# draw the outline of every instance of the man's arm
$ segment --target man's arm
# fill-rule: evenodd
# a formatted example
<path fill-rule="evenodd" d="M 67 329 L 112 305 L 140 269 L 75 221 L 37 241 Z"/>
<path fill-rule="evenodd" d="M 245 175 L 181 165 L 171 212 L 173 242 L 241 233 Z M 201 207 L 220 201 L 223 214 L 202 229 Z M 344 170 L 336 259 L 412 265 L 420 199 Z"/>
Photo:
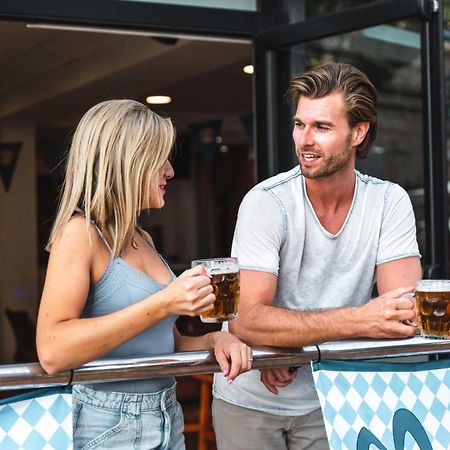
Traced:
<path fill-rule="evenodd" d="M 280 308 L 272 305 L 277 283 L 277 277 L 271 273 L 249 270 L 241 270 L 241 298 L 238 318 L 230 322 L 230 330 L 250 345 L 268 345 L 286 347 L 298 347 L 328 341 L 359 337 L 386 338 L 396 338 L 412 336 L 415 331 L 413 327 L 403 324 L 403 320 L 414 320 L 415 316 L 413 300 L 401 296 L 414 289 L 415 281 L 421 277 L 419 258 L 411 257 L 385 263 L 378 266 L 377 271 L 378 288 L 381 295 L 377 298 L 360 307 L 337 308 L 324 311 L 296 311 Z"/>
<path fill-rule="evenodd" d="M 387 292 L 402 286 L 411 286 L 415 287 L 416 283 L 422 276 L 422 272 L 419 257 L 408 257 L 384 263 L 377 266 L 376 271 L 377 289 L 379 294 L 383 294 Z"/>

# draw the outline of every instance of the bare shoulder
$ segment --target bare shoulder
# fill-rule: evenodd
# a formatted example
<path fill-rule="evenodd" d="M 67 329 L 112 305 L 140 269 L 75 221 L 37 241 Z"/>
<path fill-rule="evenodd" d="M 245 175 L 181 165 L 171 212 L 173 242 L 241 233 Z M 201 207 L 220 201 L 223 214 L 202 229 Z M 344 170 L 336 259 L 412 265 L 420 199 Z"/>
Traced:
<path fill-rule="evenodd" d="M 76 254 L 80 256 L 87 254 L 91 255 L 95 246 L 98 236 L 94 226 L 91 224 L 87 224 L 85 218 L 80 215 L 77 215 L 72 218 L 59 231 L 51 247 L 51 254 L 63 252 L 67 257 L 71 254 Z"/>

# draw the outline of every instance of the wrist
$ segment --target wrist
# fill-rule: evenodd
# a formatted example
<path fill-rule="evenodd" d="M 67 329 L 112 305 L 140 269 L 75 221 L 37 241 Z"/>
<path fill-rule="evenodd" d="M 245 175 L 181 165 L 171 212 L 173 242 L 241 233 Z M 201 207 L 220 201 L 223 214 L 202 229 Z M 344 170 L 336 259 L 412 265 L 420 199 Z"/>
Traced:
<path fill-rule="evenodd" d="M 162 320 L 174 314 L 170 309 L 171 302 L 167 292 L 166 291 L 167 288 L 165 288 L 148 297 L 149 303 L 152 304 L 158 303 L 158 309 L 160 313 Z"/>
<path fill-rule="evenodd" d="M 358 307 L 350 307 L 347 309 L 348 313 L 348 317 L 344 327 L 346 334 L 343 338 L 352 338 L 364 336 L 366 330 L 364 328 L 364 314 L 360 306 Z"/>
<path fill-rule="evenodd" d="M 217 331 L 209 333 L 208 332 L 207 338 L 208 336 L 208 349 L 211 350 L 215 350 L 213 349 L 217 346 L 217 342 L 223 332 L 221 331 Z"/>

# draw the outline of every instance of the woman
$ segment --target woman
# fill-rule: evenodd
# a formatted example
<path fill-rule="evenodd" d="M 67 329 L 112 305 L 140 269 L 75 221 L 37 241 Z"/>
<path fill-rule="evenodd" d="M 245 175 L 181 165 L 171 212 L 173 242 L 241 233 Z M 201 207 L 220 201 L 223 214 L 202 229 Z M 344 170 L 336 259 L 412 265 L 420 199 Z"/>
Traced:
<path fill-rule="evenodd" d="M 48 245 L 50 256 L 37 324 L 37 350 L 42 367 L 50 374 L 77 367 L 99 358 L 113 359 L 201 349 L 213 349 L 218 362 L 229 383 L 240 373 L 251 368 L 251 349 L 229 333 L 217 332 L 198 337 L 181 337 L 174 324 L 178 315 L 194 316 L 213 307 L 214 297 L 209 279 L 202 266 L 193 267 L 176 278 L 155 249 L 151 237 L 137 225 L 137 216 L 142 209 L 163 208 L 167 181 L 175 175 L 168 159 L 175 133 L 171 121 L 159 116 L 142 104 L 131 100 L 113 100 L 101 103 L 90 109 L 81 120 L 74 135 L 68 158 L 65 178 L 59 207 Z M 160 378 L 73 386 L 74 448 L 154 449 L 184 449 L 182 410 L 175 397 L 174 377 Z"/>

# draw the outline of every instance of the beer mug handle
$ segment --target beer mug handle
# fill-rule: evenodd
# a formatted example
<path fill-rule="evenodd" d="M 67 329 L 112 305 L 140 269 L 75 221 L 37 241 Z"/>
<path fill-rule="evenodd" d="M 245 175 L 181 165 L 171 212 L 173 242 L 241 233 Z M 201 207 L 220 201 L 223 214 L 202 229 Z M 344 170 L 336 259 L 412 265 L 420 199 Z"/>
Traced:
<path fill-rule="evenodd" d="M 402 321 L 403 324 L 415 327 L 419 326 L 418 325 L 418 323 L 407 319 Z M 408 298 L 410 299 L 415 298 L 415 292 L 411 292 L 404 294 L 400 297 L 404 298 Z"/>

